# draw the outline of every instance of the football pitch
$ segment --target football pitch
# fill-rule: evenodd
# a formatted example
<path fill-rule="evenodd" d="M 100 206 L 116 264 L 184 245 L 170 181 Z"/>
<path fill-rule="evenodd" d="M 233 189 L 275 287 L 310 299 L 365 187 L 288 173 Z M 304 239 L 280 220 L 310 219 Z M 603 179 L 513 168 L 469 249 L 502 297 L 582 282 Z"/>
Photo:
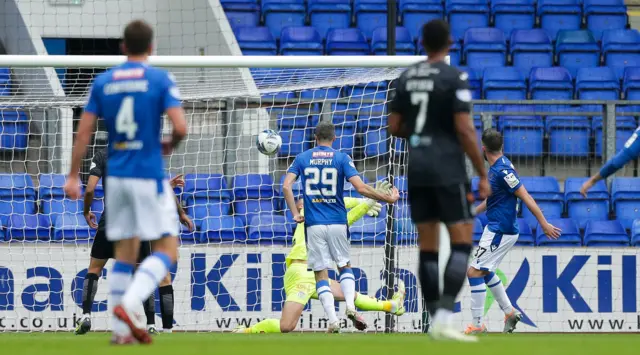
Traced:
<path fill-rule="evenodd" d="M 396 355 L 422 354 L 445 355 L 469 354 L 478 355 L 526 355 L 609 354 L 614 355 L 637 354 L 640 347 L 640 334 L 515 334 L 511 335 L 493 334 L 482 336 L 480 343 L 470 344 L 435 342 L 428 339 L 425 335 L 411 334 L 334 334 L 308 333 L 243 335 L 226 333 L 179 333 L 160 335 L 154 338 L 154 344 L 150 346 L 137 345 L 113 347 L 108 344 L 109 337 L 108 333 L 93 333 L 80 337 L 69 333 L 34 333 L 28 334 L 6 333 L 0 335 L 0 347 L 2 354 L 68 355 L 73 354 L 109 355 L 118 354 L 187 355 L 219 354 L 224 355 L 246 354 L 265 355 L 369 355 L 373 354 Z"/>

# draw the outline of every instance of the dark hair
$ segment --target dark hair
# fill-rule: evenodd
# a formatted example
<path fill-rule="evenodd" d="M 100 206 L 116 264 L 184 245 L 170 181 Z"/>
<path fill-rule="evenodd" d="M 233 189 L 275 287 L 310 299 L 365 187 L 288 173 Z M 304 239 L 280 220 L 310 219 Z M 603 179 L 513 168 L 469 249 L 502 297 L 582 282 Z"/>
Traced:
<path fill-rule="evenodd" d="M 315 136 L 318 141 L 323 142 L 332 142 L 335 137 L 335 128 L 334 124 L 329 121 L 321 121 L 316 127 L 315 132 Z"/>
<path fill-rule="evenodd" d="M 151 26 L 142 20 L 136 20 L 129 23 L 125 28 L 123 37 L 123 41 L 127 56 L 128 55 L 142 55 L 148 53 L 153 40 L 153 30 Z"/>
<path fill-rule="evenodd" d="M 422 28 L 422 45 L 427 53 L 434 53 L 443 51 L 449 49 L 451 38 L 449 24 L 443 20 L 437 19 L 424 24 Z"/>
<path fill-rule="evenodd" d="M 491 129 L 484 130 L 482 136 L 482 143 L 486 150 L 491 153 L 498 153 L 502 151 L 503 143 L 503 138 L 501 133 L 497 129 L 489 128 Z"/>

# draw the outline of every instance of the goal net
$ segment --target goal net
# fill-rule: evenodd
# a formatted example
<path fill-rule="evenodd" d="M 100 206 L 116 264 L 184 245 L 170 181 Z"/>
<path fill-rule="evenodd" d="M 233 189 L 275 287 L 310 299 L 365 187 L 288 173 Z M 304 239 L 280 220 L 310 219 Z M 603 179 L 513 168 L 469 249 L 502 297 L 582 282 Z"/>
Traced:
<path fill-rule="evenodd" d="M 351 226 L 352 259 L 358 292 L 382 299 L 389 297 L 388 288 L 401 279 L 407 285 L 406 314 L 396 319 L 386 318 L 383 312 L 367 312 L 366 318 L 372 331 L 421 331 L 422 313 L 415 269 L 417 253 L 415 231 L 409 220 L 404 169 L 407 156 L 404 142 L 387 135 L 387 104 L 391 94 L 390 84 L 406 66 L 418 62 L 421 57 L 322 57 L 318 64 L 317 57 L 152 57 L 150 63 L 167 68 L 176 76 L 187 115 L 189 133 L 184 143 L 166 161 L 168 175 L 184 174 L 185 186 L 175 191 L 197 227 L 196 232 L 182 228 L 180 258 L 174 276 L 176 330 L 197 331 L 227 331 L 239 325 L 252 325 L 264 318 L 279 318 L 285 298 L 284 287 L 285 261 L 295 226 L 284 204 L 281 188 L 283 175 L 295 155 L 313 146 L 313 129 L 320 120 L 329 120 L 336 124 L 337 137 L 334 147 L 351 155 L 367 183 L 390 179 L 402 192 L 402 200 L 393 207 L 385 205 L 377 218 L 366 216 Z M 85 221 L 82 202 L 65 199 L 62 189 L 69 162 L 74 133 L 91 80 L 57 74 L 54 67 L 79 68 L 96 73 L 124 60 L 120 57 L 0 57 L 0 67 L 7 65 L 22 78 L 16 84 L 25 86 L 22 95 L 4 96 L 0 102 L 3 156 L 0 179 L 0 330 L 5 331 L 68 331 L 82 312 L 82 284 L 87 270 L 92 239 L 96 232 Z M 93 329 L 108 329 L 106 300 L 109 263 L 102 274 L 93 308 Z M 256 134 L 268 127 L 277 130 L 284 141 L 279 154 L 271 158 L 260 154 L 255 147 Z M 301 317 L 297 330 L 321 330 L 327 327 L 323 309 L 318 301 L 312 301 Z M 107 144 L 103 123 L 99 123 L 81 173 L 87 179 L 91 156 Z M 74 87 L 72 94 L 58 95 L 36 89 L 49 87 L 53 79 Z M 104 210 L 104 193 L 100 186 L 90 209 L 99 217 Z M 345 197 L 361 197 L 346 183 Z M 224 75 L 225 67 L 243 68 Z M 345 313 L 341 303 L 339 314 Z"/>

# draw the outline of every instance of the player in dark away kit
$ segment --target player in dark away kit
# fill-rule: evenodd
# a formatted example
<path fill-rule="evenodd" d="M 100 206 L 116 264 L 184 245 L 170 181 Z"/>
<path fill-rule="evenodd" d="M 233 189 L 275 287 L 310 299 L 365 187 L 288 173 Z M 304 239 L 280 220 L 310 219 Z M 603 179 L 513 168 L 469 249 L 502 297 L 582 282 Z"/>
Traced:
<path fill-rule="evenodd" d="M 408 196 L 411 207 L 411 216 L 418 229 L 419 239 L 419 274 L 423 296 L 432 319 L 431 336 L 435 339 L 449 339 L 461 341 L 477 341 L 476 337 L 464 335 L 453 327 L 450 322 L 456 298 L 465 281 L 468 262 L 472 246 L 473 217 L 471 208 L 472 196 L 465 165 L 466 152 L 480 178 L 479 193 L 482 200 L 491 194 L 486 171 L 470 115 L 472 95 L 467 81 L 468 75 L 445 63 L 451 42 L 451 38 L 448 24 L 440 19 L 424 24 L 422 42 L 429 58 L 406 69 L 396 81 L 390 108 L 389 123 L 389 134 L 408 139 L 409 152 L 408 175 Z M 440 222 L 446 225 L 450 237 L 451 253 L 444 274 L 444 287 L 441 295 L 439 289 L 438 253 Z"/>

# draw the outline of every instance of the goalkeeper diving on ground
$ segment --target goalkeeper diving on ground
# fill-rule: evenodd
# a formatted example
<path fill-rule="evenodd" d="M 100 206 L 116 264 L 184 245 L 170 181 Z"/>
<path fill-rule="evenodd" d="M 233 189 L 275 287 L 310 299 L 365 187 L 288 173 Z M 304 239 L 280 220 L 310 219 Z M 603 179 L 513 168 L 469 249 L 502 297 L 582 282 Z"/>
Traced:
<path fill-rule="evenodd" d="M 286 299 L 280 319 L 266 319 L 250 327 L 240 326 L 232 332 L 237 333 L 287 333 L 293 331 L 299 322 L 305 306 L 311 299 L 318 299 L 315 276 L 312 271 L 308 271 L 304 224 L 298 224 L 293 238 L 293 246 L 286 258 L 287 269 L 284 278 L 284 287 L 286 295 Z M 366 311 L 381 311 L 399 316 L 405 313 L 404 303 L 405 293 L 404 283 L 400 280 L 397 287 L 398 289 L 391 300 L 379 300 L 356 292 L 355 305 L 360 309 Z M 344 198 L 345 207 L 350 210 L 347 215 L 348 225 L 352 225 L 366 214 L 374 217 L 378 216 L 382 206 L 372 199 Z M 344 296 L 338 282 L 330 281 L 331 291 L 337 301 L 344 301 Z M 391 193 L 391 184 L 386 181 L 377 183 L 376 189 L 382 193 Z M 366 324 L 362 318 L 353 324 L 359 330 L 366 330 Z M 303 199 L 298 199 L 297 204 L 302 213 Z"/>

